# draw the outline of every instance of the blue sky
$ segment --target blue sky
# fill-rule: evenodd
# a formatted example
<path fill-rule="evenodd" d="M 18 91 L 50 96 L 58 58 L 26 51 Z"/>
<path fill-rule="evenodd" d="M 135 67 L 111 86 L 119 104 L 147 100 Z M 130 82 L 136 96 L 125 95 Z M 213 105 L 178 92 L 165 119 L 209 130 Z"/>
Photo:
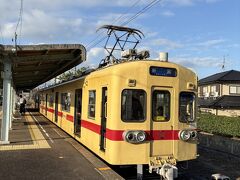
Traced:
<path fill-rule="evenodd" d="M 169 52 L 169 61 L 176 62 L 192 69 L 197 73 L 200 79 L 212 74 L 233 69 L 240 71 L 240 0 L 163 0 L 131 22 L 127 26 L 140 29 L 146 36 L 139 45 L 139 49 L 146 49 L 150 50 L 151 58 L 156 59 L 159 52 L 165 51 Z M 17 33 L 19 37 L 18 44 L 64 43 L 79 43 L 87 46 L 93 39 L 99 37 L 95 30 L 102 25 L 107 24 L 121 25 L 153 0 L 117 0 L 113 1 L 109 0 L 70 0 L 66 1 L 54 0 L 23 0 L 23 8 L 22 25 L 18 26 Z M 0 44 L 13 44 L 11 40 L 13 38 L 19 16 L 20 0 L 2 0 L 0 7 Z M 96 67 L 105 54 L 102 48 L 104 41 L 96 46 L 88 50 L 88 56 L 87 61 L 84 65 L 92 66 Z M 222 65 L 225 56 L 225 68 L 221 69 Z M 121 17 L 119 21 L 115 20 Z"/>

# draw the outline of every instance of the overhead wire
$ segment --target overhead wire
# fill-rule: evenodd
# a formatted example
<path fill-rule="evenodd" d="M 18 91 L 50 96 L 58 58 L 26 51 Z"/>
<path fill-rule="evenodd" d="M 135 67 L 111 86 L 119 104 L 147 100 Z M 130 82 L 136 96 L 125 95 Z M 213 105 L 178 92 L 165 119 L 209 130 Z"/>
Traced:
<path fill-rule="evenodd" d="M 122 25 L 120 26 L 124 26 L 126 25 L 135 19 L 139 16 L 144 13 L 155 5 L 161 1 L 162 0 L 152 0 L 152 1 L 139 11 L 130 18 L 124 22 L 120 24 Z M 94 47 L 100 43 L 106 38 L 108 37 L 106 36 L 102 38 L 98 41 L 92 45 L 87 48 L 87 50 L 89 50 Z"/>
<path fill-rule="evenodd" d="M 139 16 L 144 13 L 149 9 L 162 0 L 153 0 L 153 1 L 149 3 L 149 4 L 139 11 L 133 16 L 128 20 L 121 24 L 121 26 L 123 26 L 127 24 L 135 19 Z"/>
<path fill-rule="evenodd" d="M 88 47 L 97 46 L 94 44 L 97 44 L 104 40 L 106 37 L 103 38 L 103 37 L 100 38 L 102 39 L 98 40 L 100 36 L 102 36 L 103 32 L 102 30 L 101 33 L 97 34 L 99 35 L 91 41 L 86 45 L 86 48 L 87 50 L 92 49 Z M 114 19 L 112 24 L 115 24 L 116 23 L 124 17 L 124 15 L 125 15 L 133 8 L 139 3 L 140 3 L 141 0 L 138 0 L 136 1 L 123 13 L 118 17 L 115 19 Z M 97 43 L 95 43 L 93 42 L 97 41 Z M 90 44 L 94 43 L 93 45 Z"/>

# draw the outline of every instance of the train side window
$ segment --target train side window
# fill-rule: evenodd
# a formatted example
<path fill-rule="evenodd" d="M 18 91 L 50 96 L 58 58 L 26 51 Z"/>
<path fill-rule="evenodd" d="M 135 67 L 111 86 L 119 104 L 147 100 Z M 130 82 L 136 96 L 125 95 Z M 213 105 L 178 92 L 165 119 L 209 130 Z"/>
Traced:
<path fill-rule="evenodd" d="M 53 94 L 50 94 L 49 97 L 49 107 L 53 107 L 54 99 L 54 98 Z"/>
<path fill-rule="evenodd" d="M 144 90 L 130 89 L 126 89 L 122 91 L 121 106 L 121 119 L 126 122 L 143 122 L 146 118 L 146 94 Z"/>
<path fill-rule="evenodd" d="M 89 92 L 89 96 L 88 111 L 88 117 L 92 119 L 95 119 L 95 111 L 96 97 L 96 91 L 94 90 L 90 90 Z"/>
<path fill-rule="evenodd" d="M 61 107 L 62 111 L 65 111 L 70 112 L 71 99 L 70 94 L 71 93 L 61 93 Z"/>
<path fill-rule="evenodd" d="M 152 96 L 152 119 L 155 121 L 160 121 L 160 122 L 164 121 L 168 121 L 170 118 L 170 92 L 168 91 L 154 90 Z"/>
<path fill-rule="evenodd" d="M 191 122 L 195 121 L 195 112 L 196 114 L 195 106 L 196 102 L 195 104 L 196 99 L 195 94 L 190 92 L 182 92 L 180 93 L 179 104 L 179 118 L 180 122 L 186 123 L 187 122 Z"/>

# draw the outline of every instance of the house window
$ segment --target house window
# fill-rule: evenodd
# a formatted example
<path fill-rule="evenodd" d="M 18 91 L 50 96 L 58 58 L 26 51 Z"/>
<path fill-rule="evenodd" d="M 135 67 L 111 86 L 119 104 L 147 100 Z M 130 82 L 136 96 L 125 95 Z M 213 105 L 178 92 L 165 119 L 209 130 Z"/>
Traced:
<path fill-rule="evenodd" d="M 207 93 L 207 86 L 206 86 L 204 87 L 203 88 L 203 94 Z"/>
<path fill-rule="evenodd" d="M 215 96 L 213 97 L 217 96 L 216 89 L 216 85 L 212 86 L 211 87 L 211 96 Z"/>
<path fill-rule="evenodd" d="M 90 90 L 89 92 L 89 96 L 88 111 L 88 117 L 92 119 L 95 119 L 95 111 L 96 97 L 96 91 L 94 90 Z"/>
<path fill-rule="evenodd" d="M 205 97 L 209 97 L 208 87 L 206 86 L 205 86 L 202 88 L 203 92 L 203 96 Z"/>
<path fill-rule="evenodd" d="M 61 93 L 61 107 L 62 111 L 65 111 L 70 112 L 71 99 L 70 94 L 71 93 Z"/>
<path fill-rule="evenodd" d="M 212 93 L 216 92 L 216 86 L 211 86 L 211 91 Z"/>
<path fill-rule="evenodd" d="M 240 94 L 240 86 L 230 86 L 229 89 L 229 94 Z"/>

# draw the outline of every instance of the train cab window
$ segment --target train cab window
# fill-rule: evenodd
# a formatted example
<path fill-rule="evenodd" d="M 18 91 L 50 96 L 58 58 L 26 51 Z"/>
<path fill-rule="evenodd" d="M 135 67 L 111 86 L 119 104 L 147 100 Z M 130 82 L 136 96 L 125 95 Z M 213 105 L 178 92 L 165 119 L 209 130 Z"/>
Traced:
<path fill-rule="evenodd" d="M 196 98 L 194 94 L 195 93 L 185 92 L 181 92 L 180 95 L 179 102 L 179 118 L 180 122 L 186 123 L 187 122 L 193 122 L 195 119 L 195 112 L 196 114 L 195 108 L 195 104 Z"/>
<path fill-rule="evenodd" d="M 152 98 L 152 119 L 155 121 L 160 121 L 160 122 L 164 121 L 168 121 L 170 118 L 170 92 L 166 91 L 155 90 L 153 93 Z"/>
<path fill-rule="evenodd" d="M 122 91 L 121 106 L 121 119 L 126 122 L 141 122 L 145 120 L 146 116 L 146 94 L 144 90 L 128 89 L 126 89 Z"/>
<path fill-rule="evenodd" d="M 96 91 L 94 90 L 90 90 L 89 92 L 89 96 L 88 111 L 88 117 L 92 119 L 95 119 L 95 111 L 96 97 Z"/>
<path fill-rule="evenodd" d="M 65 111 L 70 112 L 71 99 L 70 94 L 71 93 L 61 93 L 61 107 L 62 111 Z"/>

